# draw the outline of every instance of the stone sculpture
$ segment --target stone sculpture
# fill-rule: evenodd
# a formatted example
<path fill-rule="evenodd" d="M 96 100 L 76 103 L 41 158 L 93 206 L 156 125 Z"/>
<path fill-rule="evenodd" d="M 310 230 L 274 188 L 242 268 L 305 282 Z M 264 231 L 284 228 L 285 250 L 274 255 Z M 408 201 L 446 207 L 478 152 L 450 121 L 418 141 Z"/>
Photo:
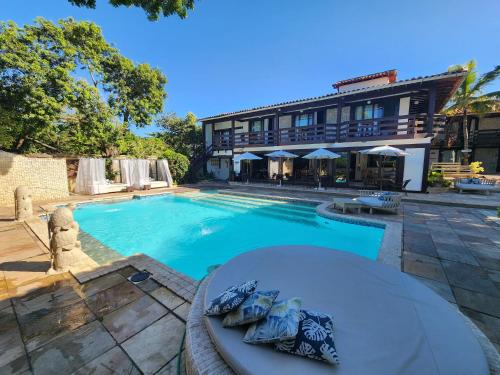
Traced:
<path fill-rule="evenodd" d="M 85 256 L 81 249 L 80 241 L 78 241 L 79 225 L 73 218 L 73 213 L 69 208 L 61 207 L 56 210 L 52 215 L 49 222 L 49 228 L 51 235 L 50 243 L 51 261 L 51 268 L 48 273 L 64 272 L 68 271 L 70 266 L 73 266 L 83 260 Z"/>
<path fill-rule="evenodd" d="M 22 221 L 28 219 L 33 216 L 32 197 L 31 192 L 27 186 L 18 186 L 15 191 L 15 214 L 16 220 Z"/>

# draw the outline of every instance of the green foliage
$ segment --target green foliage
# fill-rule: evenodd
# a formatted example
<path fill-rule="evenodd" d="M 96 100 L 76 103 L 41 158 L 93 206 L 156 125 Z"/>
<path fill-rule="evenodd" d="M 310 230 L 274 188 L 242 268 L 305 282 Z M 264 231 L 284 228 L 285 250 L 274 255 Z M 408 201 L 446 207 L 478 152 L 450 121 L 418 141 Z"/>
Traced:
<path fill-rule="evenodd" d="M 477 114 L 481 114 L 498 108 L 498 101 L 500 98 L 500 91 L 492 92 L 485 94 L 484 90 L 500 76 L 500 65 L 495 66 L 493 70 L 479 76 L 476 67 L 476 63 L 473 59 L 465 64 L 452 66 L 448 70 L 452 72 L 463 70 L 467 71 L 466 77 L 457 91 L 452 98 L 449 105 L 446 110 L 447 115 L 461 115 L 465 112 L 472 112 Z"/>
<path fill-rule="evenodd" d="M 451 182 L 445 179 L 444 178 L 444 174 L 440 172 L 432 171 L 430 171 L 428 177 L 427 182 L 429 186 L 434 187 L 449 187 L 451 184 Z"/>
<path fill-rule="evenodd" d="M 184 155 L 169 149 L 163 153 L 162 157 L 167 159 L 169 163 L 169 168 L 173 178 L 177 183 L 182 182 L 189 168 L 189 159 Z"/>
<path fill-rule="evenodd" d="M 128 155 L 135 158 L 162 157 L 168 148 L 162 140 L 157 138 L 145 138 L 137 136 L 130 132 L 126 132 L 122 138 L 118 140 L 118 147 L 120 155 Z"/>
<path fill-rule="evenodd" d="M 194 0 L 109 0 L 110 4 L 116 7 L 121 6 L 131 7 L 132 6 L 142 8 L 146 13 L 149 20 L 157 20 L 161 14 L 166 17 L 171 15 L 176 14 L 181 18 L 187 17 L 188 11 L 194 9 Z M 67 0 L 72 4 L 81 7 L 85 7 L 94 9 L 96 6 L 96 0 Z"/>
<path fill-rule="evenodd" d="M 157 125 L 164 130 L 154 134 L 157 137 L 163 139 L 168 146 L 177 152 L 184 154 L 191 158 L 198 154 L 202 149 L 202 130 L 201 126 L 197 125 L 197 121 L 196 116 L 192 113 L 188 113 L 185 118 L 178 117 L 174 114 L 169 114 L 160 118 Z"/>
<path fill-rule="evenodd" d="M 135 64 L 123 56 L 105 40 L 99 27 L 92 22 L 76 21 L 70 18 L 61 20 L 56 24 L 39 17 L 33 25 L 18 26 L 12 22 L 0 22 L 0 147 L 17 152 L 44 151 L 107 156 L 117 154 L 116 144 L 119 138 L 128 132 L 117 120 L 121 119 L 127 125 L 132 123 L 141 126 L 149 125 L 162 110 L 166 94 L 164 90 L 166 79 L 162 73 L 146 64 Z M 87 72 L 91 82 L 78 77 L 82 69 Z M 104 101 L 101 92 L 106 92 L 108 100 Z"/>
<path fill-rule="evenodd" d="M 482 167 L 482 162 L 478 161 L 477 162 L 473 162 L 469 164 L 471 172 L 471 173 L 476 174 L 483 173 L 484 171 L 484 167 Z"/>
<path fill-rule="evenodd" d="M 163 110 L 163 104 L 166 97 L 164 86 L 167 81 L 165 77 L 160 70 L 153 68 L 146 64 L 134 65 L 129 59 L 114 53 L 111 57 L 103 62 L 104 82 L 105 80 L 104 88 L 108 95 L 108 101 L 111 108 L 115 108 L 125 124 L 133 123 L 140 128 L 151 124 L 153 118 Z"/>

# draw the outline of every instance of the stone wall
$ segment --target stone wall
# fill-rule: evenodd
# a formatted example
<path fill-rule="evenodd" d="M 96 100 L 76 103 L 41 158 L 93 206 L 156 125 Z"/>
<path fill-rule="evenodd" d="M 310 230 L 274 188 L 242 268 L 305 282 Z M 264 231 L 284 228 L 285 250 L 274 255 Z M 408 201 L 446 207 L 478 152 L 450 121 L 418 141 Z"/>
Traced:
<path fill-rule="evenodd" d="M 50 200 L 67 197 L 69 196 L 68 187 L 66 161 L 64 158 L 41 157 L 26 157 L 5 152 L 0 151 L 0 205 L 14 206 L 14 192 L 17 186 L 24 185 L 29 187 L 34 201 L 41 201 Z"/>

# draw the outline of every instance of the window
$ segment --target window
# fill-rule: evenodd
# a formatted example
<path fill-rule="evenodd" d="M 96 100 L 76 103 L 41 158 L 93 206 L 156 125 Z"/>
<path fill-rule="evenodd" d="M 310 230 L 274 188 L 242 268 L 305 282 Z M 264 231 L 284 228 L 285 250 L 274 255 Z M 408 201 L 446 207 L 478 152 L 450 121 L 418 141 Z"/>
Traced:
<path fill-rule="evenodd" d="M 309 113 L 305 114 L 301 114 L 296 116 L 295 119 L 295 127 L 301 127 L 306 126 L 313 125 L 314 118 L 313 113 Z"/>
<path fill-rule="evenodd" d="M 384 117 L 384 107 L 380 104 L 367 104 L 365 105 L 359 105 L 355 107 L 355 120 L 366 120 L 380 118 Z"/>
<path fill-rule="evenodd" d="M 218 158 L 210 158 L 210 163 L 211 167 L 218 168 L 220 168 L 220 160 L 222 159 Z"/>
<path fill-rule="evenodd" d="M 250 132 L 259 132 L 263 130 L 263 120 L 252 120 L 250 123 Z"/>

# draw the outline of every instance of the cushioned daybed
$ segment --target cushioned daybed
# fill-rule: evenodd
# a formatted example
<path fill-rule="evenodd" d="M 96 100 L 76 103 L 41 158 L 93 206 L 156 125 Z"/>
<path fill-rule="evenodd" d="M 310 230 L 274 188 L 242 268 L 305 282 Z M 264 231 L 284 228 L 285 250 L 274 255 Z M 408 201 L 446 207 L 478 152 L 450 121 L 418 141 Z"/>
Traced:
<path fill-rule="evenodd" d="M 127 189 L 127 185 L 122 183 L 112 183 L 105 181 L 97 182 L 97 181 L 90 185 L 89 188 L 90 194 L 94 195 L 101 194 L 117 192 L 126 191 Z"/>
<path fill-rule="evenodd" d="M 238 374 L 330 374 L 489 374 L 488 365 L 481 346 L 462 315 L 446 301 L 422 284 L 411 277 L 387 266 L 350 253 L 309 246 L 287 246 L 256 250 L 237 256 L 219 268 L 202 284 L 194 301 L 187 325 L 187 346 L 188 374 L 200 373 L 213 374 L 231 373 L 226 364 Z M 279 289 L 278 300 L 298 296 L 302 301 L 302 309 L 311 309 L 333 315 L 335 342 L 340 360 L 340 365 L 332 365 L 317 361 L 275 351 L 272 346 L 247 344 L 243 342 L 244 328 L 223 328 L 220 317 L 201 317 L 199 304 L 206 308 L 211 300 L 228 287 L 252 279 L 258 280 L 257 290 Z M 196 313 L 206 327 L 210 337 L 222 359 L 210 351 L 210 340 L 204 339 Z"/>
<path fill-rule="evenodd" d="M 474 191 L 483 192 L 487 195 L 496 190 L 496 181 L 491 179 L 469 178 L 460 178 L 456 179 L 454 184 L 455 188 L 459 190 L 459 193 L 462 193 L 464 191 Z"/>

